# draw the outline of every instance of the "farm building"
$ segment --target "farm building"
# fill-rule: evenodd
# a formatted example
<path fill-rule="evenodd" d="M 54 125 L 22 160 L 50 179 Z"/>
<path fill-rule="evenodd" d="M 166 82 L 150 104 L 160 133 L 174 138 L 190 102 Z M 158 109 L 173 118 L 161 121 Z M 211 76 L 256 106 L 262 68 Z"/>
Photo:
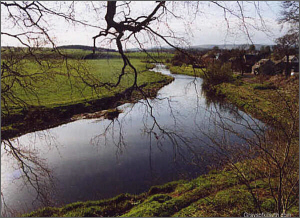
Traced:
<path fill-rule="evenodd" d="M 261 59 L 252 66 L 252 73 L 256 75 L 260 74 L 267 75 L 274 75 L 276 72 L 276 67 L 274 62 L 269 59 Z"/>

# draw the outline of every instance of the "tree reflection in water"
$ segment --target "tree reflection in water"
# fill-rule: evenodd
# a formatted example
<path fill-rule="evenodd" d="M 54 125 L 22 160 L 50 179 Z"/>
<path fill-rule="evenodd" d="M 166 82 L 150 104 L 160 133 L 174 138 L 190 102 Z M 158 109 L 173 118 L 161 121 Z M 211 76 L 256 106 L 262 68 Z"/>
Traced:
<path fill-rule="evenodd" d="M 216 163 L 212 152 L 207 145 L 209 139 L 208 135 L 201 137 L 202 133 L 207 133 L 212 130 L 215 117 L 219 114 L 226 114 L 237 123 L 244 122 L 242 117 L 237 108 L 225 102 L 220 101 L 211 97 L 201 89 L 201 79 L 197 78 L 182 76 L 182 80 L 187 79 L 182 92 L 179 97 L 177 93 L 168 93 L 168 95 L 160 95 L 155 98 L 150 99 L 146 96 L 136 104 L 127 104 L 122 106 L 126 109 L 122 115 L 111 120 L 102 121 L 102 119 L 94 121 L 102 123 L 106 126 L 90 139 L 90 143 L 96 147 L 114 145 L 116 160 L 119 159 L 130 144 L 130 134 L 128 122 L 131 120 L 132 113 L 136 113 L 136 106 L 141 115 L 140 124 L 138 124 L 140 134 L 144 136 L 141 145 L 145 146 L 148 144 L 149 167 L 150 174 L 154 176 L 152 151 L 154 146 L 161 150 L 171 146 L 172 156 L 174 167 L 178 172 L 178 174 L 185 173 L 180 164 L 184 163 L 186 165 L 196 167 L 200 173 L 206 172 L 208 166 Z M 32 194 L 35 193 L 35 198 L 32 204 L 39 202 L 44 206 L 51 205 L 55 205 L 55 178 L 53 178 L 52 173 L 38 148 L 39 143 L 35 142 L 25 144 L 21 143 L 16 139 L 2 141 L 3 153 L 1 154 L 15 159 L 14 170 L 21 170 L 22 174 L 14 180 L 22 180 L 25 186 L 31 186 Z M 54 147 L 59 151 L 59 144 L 50 131 L 41 131 L 44 133 L 37 132 L 34 136 L 45 143 L 50 147 Z M 2 203 L 3 207 L 2 214 L 7 215 L 15 213 L 6 203 L 5 198 L 5 193 L 2 193 Z M 196 102 L 191 110 L 181 110 L 190 101 Z M 203 113 L 207 113 L 206 120 L 198 120 L 202 117 Z M 186 92 L 191 99 L 185 102 Z M 206 97 L 205 104 L 203 104 L 203 95 Z M 214 128 L 221 128 L 220 124 L 219 126 Z M 181 101 L 182 105 L 177 103 Z"/>
<path fill-rule="evenodd" d="M 20 184 L 21 189 L 27 188 L 28 190 L 32 190 L 30 194 L 34 197 L 31 203 L 32 206 L 36 205 L 48 206 L 54 204 L 52 199 L 55 189 L 54 184 L 55 184 L 51 169 L 47 165 L 47 161 L 41 157 L 37 141 L 45 141 L 50 148 L 54 147 L 58 149 L 58 143 L 53 135 L 48 131 L 42 131 L 37 133 L 36 133 L 32 139 L 31 143 L 25 144 L 20 142 L 18 138 L 6 140 L 3 140 L 1 144 L 1 159 L 2 164 L 1 177 L 1 187 L 5 186 L 5 183 L 13 183 Z M 6 194 L 11 195 L 2 189 L 1 193 L 2 207 L 1 214 L 4 216 L 13 216 L 17 215 L 22 211 L 17 211 L 6 203 Z"/>
<path fill-rule="evenodd" d="M 243 121 L 243 116 L 236 107 L 217 97 L 209 94 L 201 89 L 199 85 L 199 78 L 195 78 L 189 77 L 189 81 L 184 89 L 187 92 L 194 89 L 195 96 L 196 108 L 193 109 L 197 112 L 187 115 L 192 117 L 193 122 L 186 128 L 184 121 L 186 114 L 181 113 L 180 107 L 174 106 L 178 103 L 175 97 L 162 97 L 158 96 L 153 99 L 147 98 L 139 101 L 139 110 L 143 115 L 142 120 L 143 126 L 140 130 L 142 134 L 147 136 L 147 141 L 140 142 L 144 144 L 149 144 L 149 164 L 151 174 L 152 172 L 152 159 L 151 155 L 152 146 L 155 145 L 158 149 L 162 150 L 165 145 L 172 144 L 172 149 L 173 161 L 175 166 L 180 160 L 186 164 L 198 167 L 202 173 L 207 166 L 213 165 L 212 159 L 216 159 L 212 155 L 207 153 L 208 147 L 206 143 L 209 139 L 198 138 L 203 131 L 199 132 L 199 126 L 204 122 L 198 119 L 198 115 L 204 111 L 209 115 L 210 122 L 213 117 L 219 114 L 227 114 L 238 123 Z M 91 139 L 90 143 L 96 146 L 109 145 L 112 141 L 116 148 L 116 158 L 123 153 L 127 146 L 126 139 L 126 122 L 131 119 L 129 117 L 136 104 L 129 104 L 121 118 L 117 118 L 111 121 L 100 134 L 96 135 Z M 168 116 L 172 121 L 165 122 L 164 117 L 160 116 L 159 111 L 159 107 L 164 107 L 164 110 L 169 112 Z M 205 95 L 205 106 L 200 102 Z M 208 127 L 205 132 L 210 131 Z"/>

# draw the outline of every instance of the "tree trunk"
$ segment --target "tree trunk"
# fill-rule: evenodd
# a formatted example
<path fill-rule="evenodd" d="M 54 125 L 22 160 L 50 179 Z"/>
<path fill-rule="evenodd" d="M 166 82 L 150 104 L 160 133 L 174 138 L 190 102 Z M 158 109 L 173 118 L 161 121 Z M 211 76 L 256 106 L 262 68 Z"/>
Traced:
<path fill-rule="evenodd" d="M 287 79 L 291 74 L 290 67 L 289 58 L 289 54 L 287 54 L 286 57 L 287 61 L 286 59 L 287 63 L 286 61 L 286 67 L 285 71 L 286 77 Z"/>
<path fill-rule="evenodd" d="M 93 55 L 95 55 L 96 43 L 96 38 L 93 38 Z"/>

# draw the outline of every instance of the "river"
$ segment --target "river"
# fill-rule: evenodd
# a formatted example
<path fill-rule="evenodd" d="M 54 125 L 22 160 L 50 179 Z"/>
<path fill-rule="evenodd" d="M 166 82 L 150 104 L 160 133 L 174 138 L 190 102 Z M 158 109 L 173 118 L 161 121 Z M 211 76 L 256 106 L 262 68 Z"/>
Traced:
<path fill-rule="evenodd" d="M 11 140 L 13 146 L 18 149 L 14 150 L 2 142 L 1 151 L 1 177 L 2 205 L 6 211 L 3 215 L 29 212 L 45 205 L 57 206 L 77 201 L 95 200 L 112 197 L 125 192 L 136 194 L 146 191 L 152 186 L 179 179 L 190 179 L 207 172 L 210 165 L 214 163 L 213 150 L 205 144 L 209 142 L 206 134 L 214 135 L 223 134 L 221 130 L 215 125 L 220 115 L 232 121 L 231 126 L 245 133 L 244 129 L 239 124 L 243 122 L 258 122 L 229 104 L 208 99 L 201 89 L 202 79 L 183 75 L 172 75 L 176 80 L 159 90 L 157 98 L 142 100 L 134 104 L 128 103 L 117 107 L 124 111 L 114 120 L 102 119 L 83 119 L 68 123 L 51 129 L 29 133 Z M 171 75 L 169 70 L 162 65 L 158 65 L 152 70 Z M 229 137 L 232 143 L 242 143 L 241 139 L 233 135 Z M 23 166 L 20 162 L 16 156 L 23 159 Z"/>

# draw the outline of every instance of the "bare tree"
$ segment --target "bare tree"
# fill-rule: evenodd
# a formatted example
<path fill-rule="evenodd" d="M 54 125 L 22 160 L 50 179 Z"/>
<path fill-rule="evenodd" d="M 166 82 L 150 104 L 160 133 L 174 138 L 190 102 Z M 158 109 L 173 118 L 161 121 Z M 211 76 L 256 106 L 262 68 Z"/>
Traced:
<path fill-rule="evenodd" d="M 293 1 L 283 1 L 281 8 L 282 6 L 281 16 L 278 21 L 279 24 L 282 24 L 282 28 L 285 24 L 289 24 L 289 28 L 288 33 L 283 36 L 276 39 L 277 46 L 275 47 L 276 51 L 277 52 L 282 54 L 285 55 L 286 59 L 286 64 L 285 71 L 286 77 L 289 77 L 291 72 L 289 58 L 290 55 L 299 53 L 298 52 L 299 46 L 299 2 Z"/>
<path fill-rule="evenodd" d="M 57 17 L 68 22 L 78 25 L 88 26 L 99 30 L 99 33 L 93 37 L 95 54 L 96 39 L 108 40 L 110 43 L 115 42 L 124 64 L 120 72 L 116 83 L 93 81 L 86 81 L 84 76 L 77 76 L 88 85 L 94 87 L 115 87 L 119 85 L 127 67 L 131 68 L 134 72 L 135 78 L 131 87 L 136 87 L 137 73 L 136 69 L 131 63 L 124 51 L 124 47 L 132 38 L 142 51 L 147 52 L 141 37 L 148 37 L 150 42 L 163 43 L 174 48 L 182 53 L 188 53 L 178 46 L 180 42 L 184 42 L 184 38 L 177 37 L 175 31 L 167 24 L 171 18 L 182 20 L 188 18 L 176 15 L 180 11 L 175 9 L 183 8 L 190 11 L 195 18 L 200 14 L 204 13 L 201 8 L 202 4 L 198 2 L 186 2 L 182 3 L 176 2 L 156 2 L 150 11 L 134 17 L 132 7 L 132 2 L 113 2 L 107 2 L 105 16 L 106 28 L 102 27 L 102 22 L 90 20 L 88 21 L 76 19 L 76 2 L 62 3 L 58 3 L 57 7 L 45 2 L 1 2 L 2 7 L 7 10 L 5 12 L 12 24 L 22 30 L 19 33 L 1 32 L 1 35 L 16 39 L 24 46 L 26 46 L 31 55 L 35 55 L 31 52 L 35 47 L 39 47 L 45 44 L 50 44 L 54 51 L 61 55 L 63 55 L 56 46 L 55 41 L 51 36 L 47 20 L 51 16 Z M 238 20 L 237 24 L 246 35 L 248 39 L 252 42 L 250 31 L 254 29 L 266 32 L 269 32 L 263 19 L 260 13 L 260 4 L 256 2 L 245 3 L 236 1 L 236 5 L 228 5 L 224 2 L 219 2 L 213 1 L 204 3 L 216 6 L 224 12 L 224 17 L 229 31 L 231 23 L 228 16 L 231 15 Z M 260 18 L 261 25 L 254 25 L 252 21 L 253 17 L 246 15 L 245 7 L 252 7 Z M 103 7 L 98 7 L 93 3 L 85 2 L 85 7 L 90 9 L 98 15 Z M 158 23 L 163 23 L 167 33 L 161 32 L 152 27 Z M 188 56 L 195 61 L 195 57 Z M 35 56 L 37 61 L 39 57 Z M 68 76 L 73 75 L 69 73 Z"/>
<path fill-rule="evenodd" d="M 282 7 L 281 16 L 278 21 L 280 25 L 281 24 L 283 25 L 286 24 L 290 24 L 289 31 L 291 33 L 295 32 L 299 32 L 299 2 L 295 1 L 286 1 L 282 2 Z"/>
<path fill-rule="evenodd" d="M 106 22 L 104 26 L 99 20 L 92 20 L 88 22 L 75 18 L 76 11 L 75 2 L 67 2 L 65 7 L 54 7 L 45 2 L 6 2 L 2 1 L 1 5 L 7 16 L 14 26 L 19 28 L 20 32 L 13 32 L 1 31 L 1 35 L 15 39 L 26 48 L 18 52 L 8 50 L 3 52 L 6 60 L 2 62 L 1 77 L 1 100 L 9 113 L 11 105 L 24 107 L 31 103 L 18 97 L 13 88 L 18 85 L 26 92 L 34 93 L 35 87 L 33 82 L 48 79 L 55 64 L 65 64 L 68 70 L 66 78 L 72 77 L 83 82 L 87 85 L 96 89 L 100 87 L 111 88 L 119 86 L 128 68 L 132 69 L 134 73 L 134 79 L 131 87 L 141 92 L 143 96 L 147 96 L 137 84 L 138 72 L 124 51 L 124 47 L 131 39 L 138 45 L 141 51 L 148 52 L 139 36 L 148 37 L 149 41 L 159 44 L 165 44 L 185 54 L 190 58 L 193 65 L 199 64 L 198 60 L 180 46 L 184 40 L 176 36 L 175 31 L 168 26 L 168 16 L 178 19 L 184 19 L 176 14 L 181 4 L 163 1 L 155 2 L 153 7 L 146 13 L 133 17 L 131 8 L 132 2 L 123 2 L 107 1 L 104 17 Z M 77 66 L 71 66 L 68 62 L 68 57 L 56 47 L 55 40 L 51 37 L 47 20 L 50 15 L 74 24 L 94 28 L 100 33 L 92 37 L 95 55 L 96 40 L 104 39 L 110 43 L 114 42 L 123 61 L 123 67 L 118 73 L 116 82 L 102 81 L 88 74 L 84 65 L 79 62 Z M 286 146 L 274 151 L 279 153 L 284 150 L 284 162 L 275 162 L 272 154 L 262 152 L 270 150 L 269 143 L 259 144 L 251 139 L 245 138 L 249 146 L 256 147 L 250 154 L 260 152 L 267 157 L 263 161 L 269 165 L 268 172 L 275 169 L 276 176 L 279 175 L 278 185 L 272 190 L 278 190 L 274 198 L 278 203 L 278 210 L 280 214 L 291 206 L 290 197 L 287 193 L 294 193 L 296 181 L 290 179 L 284 174 L 290 166 L 294 167 L 296 162 L 290 160 L 293 144 L 289 137 L 291 129 L 284 131 L 279 137 L 285 136 L 288 132 L 287 143 L 282 143 Z M 233 6 L 228 6 L 226 2 L 213 1 L 208 3 L 216 6 L 224 13 L 224 17 L 229 31 L 231 27 L 229 15 L 237 19 L 239 28 L 252 44 L 251 30 L 255 29 L 269 33 L 260 13 L 259 2 L 238 2 Z M 175 132 L 168 131 L 162 127 L 153 115 L 153 107 L 147 98 L 145 102 L 148 108 L 147 112 L 153 119 L 153 126 L 145 128 L 146 132 L 154 138 L 161 136 L 168 138 L 178 149 L 181 142 L 189 147 L 188 140 Z M 42 58 L 38 53 L 45 44 L 52 46 L 54 53 L 60 57 L 54 63 L 47 61 L 47 57 Z M 23 60 L 29 58 L 35 61 L 40 67 L 42 73 L 32 74 L 23 67 Z M 252 17 L 247 17 L 245 9 L 248 5 L 253 6 L 261 19 L 260 25 L 254 25 Z M 187 9 L 192 9 L 190 14 L 196 17 L 202 13 L 200 2 L 181 3 L 187 5 Z M 6 144 L 18 160 L 23 154 L 7 140 Z M 159 29 L 153 28 L 153 23 L 165 23 L 167 33 L 161 33 Z M 95 2 L 90 2 L 90 9 L 98 14 L 104 8 L 95 6 Z M 20 165 L 27 173 L 27 167 L 38 183 L 39 177 L 30 170 L 27 165 L 20 161 Z M 237 169 L 236 159 L 225 162 L 232 165 L 232 169 Z M 121 134 L 116 144 L 123 147 L 124 141 Z M 249 185 L 249 180 L 244 178 L 240 171 L 236 171 L 244 182 Z M 32 161 L 49 175 L 49 171 L 37 162 Z M 234 134 L 239 134 L 222 123 L 224 131 L 228 129 Z M 267 135 L 257 135 L 257 141 L 267 138 Z M 290 189 L 285 189 L 285 183 L 293 184 Z M 251 192 L 255 200 L 255 193 Z M 150 59 L 155 59 L 149 54 Z"/>
<path fill-rule="evenodd" d="M 273 198 L 276 205 L 276 211 L 279 215 L 286 214 L 289 209 L 297 203 L 299 192 L 299 167 L 298 163 L 299 159 L 298 135 L 299 131 L 298 124 L 299 113 L 295 105 L 290 104 L 282 92 L 278 91 L 278 98 L 283 105 L 285 105 L 284 114 L 288 121 L 284 120 L 275 120 L 269 121 L 269 127 L 248 115 L 236 114 L 241 121 L 236 122 L 236 120 L 222 116 L 220 112 L 212 112 L 215 121 L 215 127 L 210 127 L 211 133 L 199 126 L 199 133 L 208 137 L 210 141 L 203 140 L 199 137 L 202 142 L 216 151 L 214 155 L 222 166 L 230 170 L 236 174 L 240 182 L 246 186 L 251 195 L 256 208 L 260 213 L 263 212 L 261 206 L 262 200 L 258 189 L 256 189 L 257 184 L 260 180 L 265 182 L 270 191 L 269 195 Z M 230 135 L 236 136 L 243 141 L 238 144 L 230 140 Z"/>
<path fill-rule="evenodd" d="M 291 69 L 289 57 L 290 57 L 290 55 L 296 54 L 299 46 L 299 37 L 298 33 L 294 32 L 296 33 L 287 34 L 275 40 L 277 44 L 275 48 L 276 52 L 277 52 L 284 55 L 286 59 L 285 69 L 285 73 L 286 77 L 289 77 L 291 73 Z"/>

